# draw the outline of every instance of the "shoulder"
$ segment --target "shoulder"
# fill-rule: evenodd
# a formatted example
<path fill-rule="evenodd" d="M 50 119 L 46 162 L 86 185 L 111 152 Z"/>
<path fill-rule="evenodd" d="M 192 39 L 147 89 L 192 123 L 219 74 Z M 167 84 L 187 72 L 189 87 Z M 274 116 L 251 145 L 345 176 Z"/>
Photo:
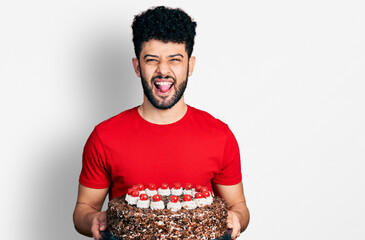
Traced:
<path fill-rule="evenodd" d="M 211 130 L 219 130 L 223 132 L 225 132 L 229 130 L 229 128 L 227 124 L 211 115 L 211 114 L 205 111 L 189 106 L 190 108 L 191 114 L 191 118 L 196 122 L 202 127 L 205 127 L 210 129 Z"/>
<path fill-rule="evenodd" d="M 95 128 L 95 129 L 98 133 L 103 132 L 115 131 L 122 128 L 128 128 L 128 125 L 134 122 L 136 118 L 137 108 L 138 107 L 134 107 L 134 108 L 129 109 L 122 112 L 98 124 Z"/>

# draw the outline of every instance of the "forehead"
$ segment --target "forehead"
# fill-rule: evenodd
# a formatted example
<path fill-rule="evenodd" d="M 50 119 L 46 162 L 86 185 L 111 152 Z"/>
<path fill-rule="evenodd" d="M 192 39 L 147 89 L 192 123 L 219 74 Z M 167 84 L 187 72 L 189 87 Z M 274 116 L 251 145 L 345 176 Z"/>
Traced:
<path fill-rule="evenodd" d="M 180 54 L 184 56 L 186 55 L 187 56 L 186 48 L 186 44 L 184 43 L 165 42 L 158 40 L 152 39 L 148 41 L 143 43 L 142 46 L 141 57 L 143 58 L 144 55 L 148 54 L 160 56 L 167 56 L 175 54 Z"/>

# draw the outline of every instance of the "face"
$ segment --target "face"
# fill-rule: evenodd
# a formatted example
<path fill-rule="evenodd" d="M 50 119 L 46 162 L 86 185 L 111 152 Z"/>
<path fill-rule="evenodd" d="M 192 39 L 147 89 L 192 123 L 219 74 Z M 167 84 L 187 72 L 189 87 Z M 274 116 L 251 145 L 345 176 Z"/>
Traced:
<path fill-rule="evenodd" d="M 141 78 L 145 96 L 150 103 L 155 107 L 159 109 L 168 109 L 174 106 L 178 102 L 183 100 L 182 98 L 187 85 L 188 76 L 192 75 L 195 62 L 195 57 L 188 57 L 184 44 L 168 42 L 167 43 L 157 40 L 150 40 L 147 42 L 143 42 L 142 49 L 139 59 L 133 58 L 133 65 L 137 75 L 137 76 Z"/>

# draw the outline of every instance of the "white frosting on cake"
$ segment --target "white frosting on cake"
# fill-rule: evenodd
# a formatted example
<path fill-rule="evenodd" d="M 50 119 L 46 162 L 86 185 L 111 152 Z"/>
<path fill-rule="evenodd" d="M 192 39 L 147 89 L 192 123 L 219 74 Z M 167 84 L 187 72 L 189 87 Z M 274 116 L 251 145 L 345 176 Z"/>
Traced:
<path fill-rule="evenodd" d="M 184 189 L 183 192 L 185 194 L 187 194 L 193 196 L 195 193 L 194 194 L 192 189 L 186 190 L 188 189 Z"/>
<path fill-rule="evenodd" d="M 214 197 L 210 196 L 206 198 L 207 202 L 207 204 L 211 204 L 213 202 L 213 198 Z"/>
<path fill-rule="evenodd" d="M 172 193 L 171 192 L 169 188 L 165 189 L 159 188 L 158 190 L 158 194 L 160 194 L 162 196 L 168 196 Z"/>
<path fill-rule="evenodd" d="M 151 190 L 147 188 L 145 191 L 148 196 L 151 197 L 152 197 L 152 196 L 157 194 L 157 190 Z"/>
<path fill-rule="evenodd" d="M 187 209 L 194 209 L 197 207 L 203 207 L 209 205 L 213 203 L 213 195 L 210 191 L 211 196 L 207 197 L 199 198 L 194 198 L 196 192 L 195 188 L 189 189 L 183 189 L 182 187 L 178 189 L 173 188 L 171 189 L 168 188 L 166 189 L 159 188 L 158 190 L 152 190 L 148 189 L 148 188 L 144 190 L 139 192 L 139 197 L 134 197 L 126 193 L 125 200 L 130 205 L 137 205 L 138 208 L 150 208 L 154 210 L 167 208 L 173 211 L 177 211 L 182 208 Z M 169 202 L 166 207 L 163 201 L 152 202 L 154 201 L 150 200 L 152 196 L 158 194 L 164 196 L 168 196 L 173 195 L 180 196 L 183 194 L 191 195 L 193 199 L 191 201 L 187 201 L 174 203 Z M 140 200 L 140 194 L 147 194 L 150 199 L 148 200 Z"/>
<path fill-rule="evenodd" d="M 125 200 L 127 201 L 129 205 L 136 205 L 138 200 L 139 200 L 139 197 L 134 197 L 130 195 L 127 195 Z"/>
<path fill-rule="evenodd" d="M 183 191 L 182 187 L 178 189 L 172 188 L 171 190 L 171 194 L 174 195 L 178 196 L 182 195 Z"/>
<path fill-rule="evenodd" d="M 167 209 L 171 209 L 173 211 L 177 211 L 181 209 L 181 207 L 182 207 L 180 202 L 172 203 L 174 202 L 169 202 L 167 205 Z"/>
<path fill-rule="evenodd" d="M 193 201 L 185 201 L 182 203 L 182 207 L 186 209 L 195 209 L 197 207 L 197 203 L 196 205 L 195 201 L 191 200 Z"/>
<path fill-rule="evenodd" d="M 129 203 L 130 200 L 132 196 L 128 194 L 126 194 L 125 200 Z"/>
<path fill-rule="evenodd" d="M 150 205 L 150 207 L 152 210 L 163 209 L 165 208 L 165 206 L 163 202 L 164 201 L 158 201 L 156 202 L 152 201 Z"/>
<path fill-rule="evenodd" d="M 194 199 L 195 202 L 197 206 L 202 207 L 209 204 L 208 203 L 208 202 L 206 198 L 200 198 L 198 199 Z"/>
<path fill-rule="evenodd" d="M 150 200 L 138 200 L 137 203 L 137 207 L 140 208 L 149 208 L 150 204 Z"/>

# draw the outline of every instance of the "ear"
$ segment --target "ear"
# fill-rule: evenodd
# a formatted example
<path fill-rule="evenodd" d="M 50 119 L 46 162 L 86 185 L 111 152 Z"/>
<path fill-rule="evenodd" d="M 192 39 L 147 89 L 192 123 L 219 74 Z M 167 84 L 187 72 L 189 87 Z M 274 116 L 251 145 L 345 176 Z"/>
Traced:
<path fill-rule="evenodd" d="M 136 74 L 139 78 L 141 76 L 140 72 L 140 68 L 139 61 L 137 58 L 133 58 L 132 61 L 132 63 Z"/>
<path fill-rule="evenodd" d="M 189 71 L 188 76 L 190 77 L 192 74 L 194 69 L 195 63 L 195 56 L 191 56 L 189 59 L 189 64 L 188 62 L 189 66 Z"/>

